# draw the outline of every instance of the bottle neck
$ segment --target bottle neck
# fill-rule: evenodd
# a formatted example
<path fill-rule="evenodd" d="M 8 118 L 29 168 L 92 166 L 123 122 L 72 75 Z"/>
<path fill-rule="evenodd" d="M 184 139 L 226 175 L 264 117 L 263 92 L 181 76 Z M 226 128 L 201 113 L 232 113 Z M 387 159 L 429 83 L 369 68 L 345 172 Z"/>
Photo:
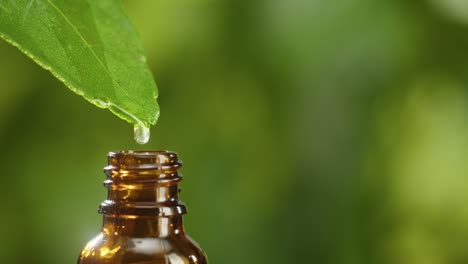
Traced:
<path fill-rule="evenodd" d="M 104 216 L 103 233 L 110 236 L 114 235 L 140 237 L 160 237 L 183 234 L 182 215 L 186 213 L 185 205 L 178 198 L 180 190 L 178 184 L 183 177 L 178 171 L 181 165 L 176 153 L 161 151 L 125 151 L 116 153 L 109 153 L 109 164 L 104 168 L 107 178 L 104 184 L 108 190 L 107 198 L 101 205 L 99 210 Z"/>
<path fill-rule="evenodd" d="M 103 225 L 102 232 L 107 236 L 117 236 L 140 237 L 165 237 L 183 235 L 184 231 L 181 215 L 166 217 L 161 217 L 157 216 L 151 217 L 134 217 L 110 215 L 105 215 Z"/>

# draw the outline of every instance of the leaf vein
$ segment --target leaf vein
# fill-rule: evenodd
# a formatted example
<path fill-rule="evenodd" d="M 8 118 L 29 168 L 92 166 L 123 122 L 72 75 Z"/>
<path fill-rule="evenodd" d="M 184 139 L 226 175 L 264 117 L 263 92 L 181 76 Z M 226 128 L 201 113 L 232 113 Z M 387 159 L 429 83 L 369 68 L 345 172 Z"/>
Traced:
<path fill-rule="evenodd" d="M 117 85 L 117 87 L 121 89 L 121 91 L 128 95 L 128 92 L 120 86 L 120 84 L 115 80 L 110 72 L 103 62 L 97 55 L 93 49 L 90 47 L 92 47 L 76 27 L 68 18 L 51 0 L 47 0 L 47 4 L 48 2 L 65 20 L 72 28 L 73 30 L 79 37 L 83 42 L 85 44 L 85 48 L 89 49 L 92 54 L 96 59 L 102 67 L 104 70 L 109 76 L 112 82 Z"/>
<path fill-rule="evenodd" d="M 23 24 L 29 15 L 30 10 L 35 1 L 36 0 L 30 0 L 30 1 L 26 7 L 23 13 L 21 20 L 21 24 Z"/>
<path fill-rule="evenodd" d="M 4 10 L 5 12 L 10 13 L 10 11 L 0 3 L 0 9 Z"/>

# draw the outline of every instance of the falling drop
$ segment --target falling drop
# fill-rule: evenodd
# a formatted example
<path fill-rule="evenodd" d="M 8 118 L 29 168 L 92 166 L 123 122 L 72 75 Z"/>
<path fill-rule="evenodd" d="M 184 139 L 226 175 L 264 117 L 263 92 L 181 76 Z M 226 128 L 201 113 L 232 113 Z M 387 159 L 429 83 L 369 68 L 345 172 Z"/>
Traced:
<path fill-rule="evenodd" d="M 139 144 L 145 144 L 149 141 L 150 135 L 150 129 L 147 127 L 141 124 L 139 124 L 134 126 L 134 137 L 135 141 Z"/>

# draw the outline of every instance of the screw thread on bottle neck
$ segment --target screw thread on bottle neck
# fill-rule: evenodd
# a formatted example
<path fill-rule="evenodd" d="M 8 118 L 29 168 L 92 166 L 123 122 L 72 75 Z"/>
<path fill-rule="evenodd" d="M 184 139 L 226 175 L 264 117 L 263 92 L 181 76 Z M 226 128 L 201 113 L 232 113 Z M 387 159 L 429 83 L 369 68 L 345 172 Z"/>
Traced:
<path fill-rule="evenodd" d="M 179 201 L 178 197 L 179 191 L 178 183 L 182 180 L 182 175 L 177 171 L 183 165 L 176 153 L 167 151 L 121 151 L 108 153 L 108 165 L 103 169 L 108 178 L 103 182 L 108 190 L 108 197 L 100 206 L 99 212 L 106 215 L 132 218 L 148 216 L 168 216 L 181 215 L 186 213 L 185 205 Z"/>

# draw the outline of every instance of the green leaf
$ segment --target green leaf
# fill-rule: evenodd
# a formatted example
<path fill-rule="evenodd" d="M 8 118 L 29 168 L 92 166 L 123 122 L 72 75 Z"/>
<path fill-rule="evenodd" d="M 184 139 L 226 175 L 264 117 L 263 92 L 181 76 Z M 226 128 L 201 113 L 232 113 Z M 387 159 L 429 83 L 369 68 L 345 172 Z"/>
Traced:
<path fill-rule="evenodd" d="M 37 63 L 49 71 L 73 91 L 97 106 L 103 108 L 107 108 L 121 118 L 138 126 L 148 127 L 155 124 L 159 115 L 159 108 L 157 102 L 157 89 L 152 75 L 147 65 L 142 45 L 135 29 L 123 11 L 120 0 L 0 0 L 0 37 L 18 48 Z"/>

